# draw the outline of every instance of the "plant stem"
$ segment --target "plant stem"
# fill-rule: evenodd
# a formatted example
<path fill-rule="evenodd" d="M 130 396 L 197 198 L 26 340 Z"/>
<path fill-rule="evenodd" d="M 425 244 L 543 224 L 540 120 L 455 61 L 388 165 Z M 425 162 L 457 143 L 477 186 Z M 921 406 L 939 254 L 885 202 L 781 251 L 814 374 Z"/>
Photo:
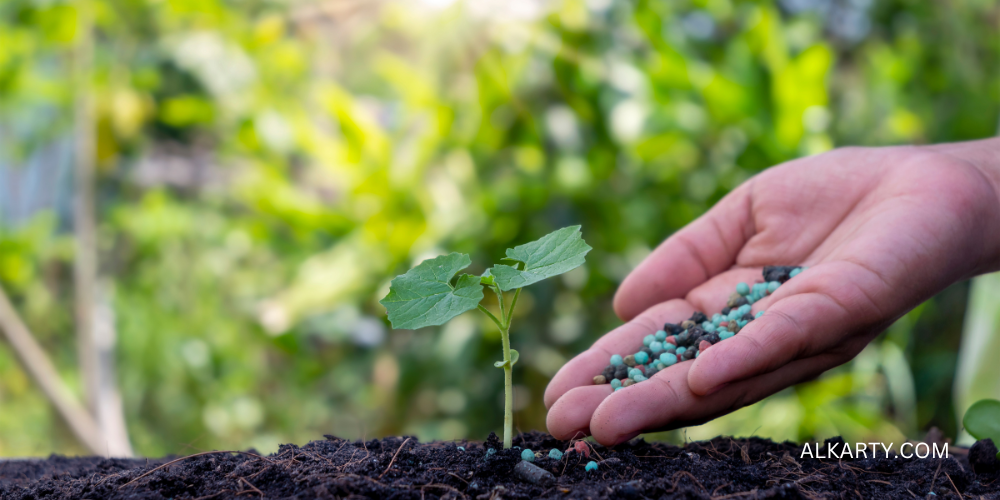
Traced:
<path fill-rule="evenodd" d="M 507 311 L 503 310 L 502 292 L 494 288 L 500 302 L 503 320 L 500 320 L 481 304 L 477 306 L 479 310 L 486 314 L 497 326 L 501 334 L 503 350 L 505 394 L 504 428 L 503 433 L 504 449 L 512 448 L 513 407 L 512 362 L 509 335 L 509 329 L 514 306 L 520 289 L 516 291 L 510 307 Z"/>
<path fill-rule="evenodd" d="M 504 365 L 505 377 L 505 402 L 504 425 L 504 446 L 506 450 L 512 447 L 513 405 L 512 368 L 510 349 L 509 328 L 510 328 L 516 303 L 521 290 L 520 288 L 515 290 L 509 307 L 506 312 L 504 319 L 504 324 L 501 330 L 502 344 L 503 342 L 504 359 L 507 363 Z"/>
<path fill-rule="evenodd" d="M 508 317 L 507 328 L 501 328 L 501 335 L 503 347 L 503 351 L 505 384 L 505 400 L 504 423 L 503 440 L 504 438 L 504 448 L 508 449 L 512 447 L 513 401 L 512 373 L 511 354 L 509 336 L 509 319 Z"/>

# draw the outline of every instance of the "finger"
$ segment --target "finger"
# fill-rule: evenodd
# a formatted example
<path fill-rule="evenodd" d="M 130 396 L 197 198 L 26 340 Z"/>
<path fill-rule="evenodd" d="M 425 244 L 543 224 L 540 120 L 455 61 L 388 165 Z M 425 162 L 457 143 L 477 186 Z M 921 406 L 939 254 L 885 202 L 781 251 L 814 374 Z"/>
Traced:
<path fill-rule="evenodd" d="M 745 183 L 725 197 L 706 213 L 662 243 L 626 277 L 616 293 L 614 300 L 614 309 L 619 317 L 627 321 L 635 317 L 654 304 L 685 296 L 690 290 L 733 265 L 740 250 L 754 232 L 750 206 L 750 193 L 753 181 Z"/>
<path fill-rule="evenodd" d="M 636 318 L 604 335 L 587 350 L 573 358 L 562 367 L 553 378 L 546 389 L 543 401 L 548 409 L 565 393 L 576 387 L 591 385 L 595 376 L 601 373 L 609 363 L 610 357 L 614 354 L 623 355 L 636 352 L 641 346 L 644 337 L 661 329 L 665 322 L 679 322 L 690 317 L 694 310 L 690 305 L 681 300 L 674 300 L 652 307 Z"/>
<path fill-rule="evenodd" d="M 969 161 L 978 165 L 986 165 L 995 160 L 1000 150 L 1000 138 L 990 138 L 971 141 L 935 144 L 918 147 L 920 149 L 948 155 L 964 161 Z"/>
<path fill-rule="evenodd" d="M 850 356 L 825 353 L 818 356 L 794 361 L 773 372 L 735 383 L 709 396 L 699 396 L 690 391 L 686 382 L 692 363 L 681 363 L 659 373 L 646 381 L 612 393 L 602 401 L 594 411 L 589 427 L 590 432 L 598 442 L 608 447 L 628 440 L 643 432 L 666 430 L 692 425 L 697 425 L 758 401 L 789 386 L 815 377 L 824 371 L 845 362 Z M 567 400 L 566 405 L 573 404 Z"/>
<path fill-rule="evenodd" d="M 590 422 L 594 412 L 604 399 L 614 391 L 609 384 L 575 387 L 564 394 L 552 406 L 547 415 L 546 424 L 548 432 L 554 437 L 561 440 L 573 439 L 590 435 Z"/>
<path fill-rule="evenodd" d="M 832 263 L 813 267 L 781 286 L 770 299 L 774 303 L 766 304 L 765 314 L 746 325 L 738 335 L 716 344 L 698 356 L 691 368 L 687 382 L 693 392 L 700 395 L 710 394 L 722 385 L 772 371 L 791 361 L 815 355 L 828 350 L 841 348 L 845 339 L 864 333 L 872 336 L 888 324 L 885 316 L 868 296 L 885 292 L 882 288 L 886 285 L 870 274 L 856 272 L 849 266 Z"/>

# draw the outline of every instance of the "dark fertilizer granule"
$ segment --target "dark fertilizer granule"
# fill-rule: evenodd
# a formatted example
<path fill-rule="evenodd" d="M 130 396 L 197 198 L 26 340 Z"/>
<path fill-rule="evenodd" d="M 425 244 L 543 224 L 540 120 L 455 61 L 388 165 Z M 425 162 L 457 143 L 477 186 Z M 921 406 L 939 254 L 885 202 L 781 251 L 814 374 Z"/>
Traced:
<path fill-rule="evenodd" d="M 353 442 L 332 437 L 303 446 L 283 445 L 277 453 L 264 457 L 252 453 L 208 453 L 172 460 L 123 460 L 94 457 L 0 462 L 0 499 L 145 499 L 294 498 L 461 499 L 606 498 L 638 499 L 679 498 L 688 499 L 841 498 L 861 499 L 950 498 L 1000 499 L 1000 472 L 974 473 L 964 450 L 953 448 L 948 459 L 906 459 L 898 457 L 826 459 L 800 458 L 802 446 L 791 443 L 776 443 L 760 438 L 740 439 L 721 437 L 680 447 L 638 439 L 612 448 L 587 443 L 587 458 L 571 444 L 536 431 L 515 437 L 513 450 L 502 450 L 495 434 L 484 443 L 462 441 L 421 443 L 411 437 Z M 519 480 L 513 472 L 525 447 L 537 453 L 533 464 L 553 473 L 556 483 L 541 486 Z M 566 452 L 558 461 L 547 456 L 552 448 Z M 599 464 L 597 471 L 584 471 L 591 459 Z"/>

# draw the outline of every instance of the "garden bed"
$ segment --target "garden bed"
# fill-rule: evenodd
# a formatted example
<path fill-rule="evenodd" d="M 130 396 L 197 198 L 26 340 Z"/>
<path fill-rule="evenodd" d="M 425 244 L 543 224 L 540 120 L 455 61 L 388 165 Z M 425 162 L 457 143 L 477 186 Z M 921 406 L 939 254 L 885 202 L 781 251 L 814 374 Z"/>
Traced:
<path fill-rule="evenodd" d="M 932 491 L 937 498 L 1000 498 L 1000 471 L 974 472 L 966 451 L 952 447 L 949 459 L 862 458 L 858 459 L 800 459 L 802 446 L 755 438 L 745 439 L 717 438 L 680 447 L 638 439 L 611 449 L 587 443 L 588 458 L 568 443 L 535 431 L 514 438 L 515 449 L 487 453 L 488 448 L 499 449 L 501 444 L 494 435 L 486 442 L 418 442 L 412 437 L 352 442 L 332 437 L 303 446 L 283 445 L 277 453 L 264 457 L 251 452 L 213 452 L 177 459 L 144 460 L 52 457 L 46 460 L 0 461 L 0 499 L 82 498 L 170 498 L 175 500 L 221 498 L 308 498 L 357 497 L 397 499 L 473 498 L 681 498 L 704 499 L 793 498 L 926 498 Z M 540 452 L 533 464 L 552 473 L 551 481 L 533 485 L 514 473 L 524 448 Z M 558 460 L 547 457 L 552 448 L 568 451 Z M 597 471 L 584 470 L 590 460 L 598 463 Z"/>

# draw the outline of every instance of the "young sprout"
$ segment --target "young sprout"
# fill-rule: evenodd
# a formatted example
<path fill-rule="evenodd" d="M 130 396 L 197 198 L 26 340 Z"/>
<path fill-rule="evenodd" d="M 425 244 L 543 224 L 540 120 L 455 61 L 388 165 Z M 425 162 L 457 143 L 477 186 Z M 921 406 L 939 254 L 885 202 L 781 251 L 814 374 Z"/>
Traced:
<path fill-rule="evenodd" d="M 504 447 L 511 448 L 513 416 L 512 367 L 518 361 L 519 353 L 510 347 L 509 334 L 513 312 L 522 288 L 550 277 L 565 273 L 582 265 L 591 247 L 583 241 L 579 225 L 557 230 L 535 241 L 506 250 L 505 261 L 510 261 L 511 265 L 497 264 L 487 270 L 480 276 L 462 273 L 456 280 L 456 274 L 472 264 L 468 254 L 452 253 L 424 261 L 404 274 L 393 279 L 387 296 L 379 302 L 386 307 L 389 321 L 394 329 L 415 329 L 427 326 L 440 325 L 465 312 L 477 308 L 492 320 L 500 331 L 504 358 L 493 365 L 504 370 L 505 382 Z M 499 318 L 482 305 L 484 285 L 497 296 L 500 314 Z M 514 291 L 507 305 L 504 293 Z"/>
<path fill-rule="evenodd" d="M 993 399 L 982 399 L 973 404 L 966 412 L 963 418 L 963 426 L 969 433 L 978 440 L 992 439 L 995 445 L 1000 445 L 1000 401 Z M 1000 452 L 997 452 L 997 458 L 1000 459 Z"/>

